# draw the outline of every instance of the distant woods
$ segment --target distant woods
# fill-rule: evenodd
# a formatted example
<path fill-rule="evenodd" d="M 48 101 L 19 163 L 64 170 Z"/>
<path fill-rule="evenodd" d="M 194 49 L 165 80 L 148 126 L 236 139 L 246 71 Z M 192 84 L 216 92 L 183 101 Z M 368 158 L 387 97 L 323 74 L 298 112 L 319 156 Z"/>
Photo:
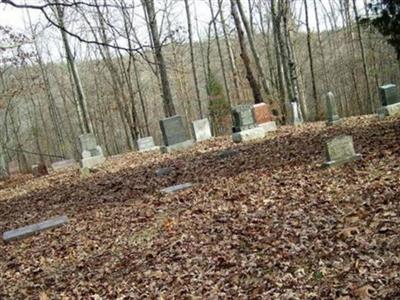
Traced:
<path fill-rule="evenodd" d="M 331 90 L 335 95 L 340 115 L 345 116 L 373 113 L 379 106 L 377 87 L 388 82 L 400 83 L 400 68 L 395 43 L 391 41 L 390 36 L 375 18 L 380 12 L 368 5 L 368 1 L 316 0 L 309 1 L 271 0 L 209 0 L 205 1 L 149 0 L 99 0 L 75 3 L 55 0 L 46 4 L 19 8 L 25 11 L 26 30 L 22 32 L 14 28 L 0 26 L 0 142 L 9 159 L 17 159 L 21 165 L 52 159 L 47 154 L 78 158 L 77 137 L 82 132 L 93 132 L 107 154 L 111 155 L 133 150 L 136 138 L 152 135 L 157 142 L 161 141 L 158 123 L 159 118 L 180 114 L 188 122 L 207 116 L 213 124 L 214 134 L 225 134 L 230 121 L 230 107 L 240 104 L 265 102 L 269 104 L 282 124 L 291 121 L 291 102 L 296 101 L 305 121 L 323 120 L 326 116 L 324 94 Z M 20 6 L 11 1 L 2 0 L 0 6 Z M 41 19 L 30 17 L 37 11 L 41 12 Z M 375 15 L 372 23 L 362 21 Z M 29 152 L 44 154 L 38 156 Z"/>

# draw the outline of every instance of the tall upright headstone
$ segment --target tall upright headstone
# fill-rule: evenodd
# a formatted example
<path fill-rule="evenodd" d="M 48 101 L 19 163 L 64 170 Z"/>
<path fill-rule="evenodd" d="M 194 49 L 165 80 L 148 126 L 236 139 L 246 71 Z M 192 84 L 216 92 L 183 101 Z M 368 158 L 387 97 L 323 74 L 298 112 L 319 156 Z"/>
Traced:
<path fill-rule="evenodd" d="M 20 173 L 19 164 L 17 160 L 13 160 L 8 163 L 8 174 L 11 176 L 15 175 Z"/>
<path fill-rule="evenodd" d="M 180 115 L 176 115 L 171 117 L 165 118 L 160 120 L 160 126 L 164 143 L 164 146 L 160 148 L 163 153 L 167 153 L 186 149 L 194 145 L 194 141 L 190 139 L 188 132 L 184 125 L 182 117 Z"/>
<path fill-rule="evenodd" d="M 232 108 L 233 126 L 233 132 L 239 132 L 245 130 L 250 129 L 255 127 L 255 123 L 251 105 L 239 105 Z"/>
<path fill-rule="evenodd" d="M 299 111 L 299 105 L 297 101 L 292 101 L 291 104 L 293 120 L 293 125 L 296 126 L 300 126 L 303 122 L 302 116 L 301 115 Z"/>
<path fill-rule="evenodd" d="M 81 164 L 82 168 L 86 168 L 90 169 L 95 167 L 105 162 L 105 158 L 101 146 L 97 145 L 95 136 L 91 133 L 86 133 L 88 134 L 83 134 L 79 136 L 79 140 L 82 153 L 81 155 L 82 157 Z"/>
<path fill-rule="evenodd" d="M 337 107 L 335 97 L 333 93 L 332 92 L 328 92 L 325 97 L 326 98 L 327 118 L 327 124 L 328 126 L 331 125 L 339 124 L 341 121 L 337 111 Z"/>
<path fill-rule="evenodd" d="M 195 138 L 198 142 L 206 140 L 213 138 L 212 137 L 211 129 L 209 120 L 206 118 L 203 119 L 192 121 L 192 128 L 193 134 Z"/>
<path fill-rule="evenodd" d="M 400 97 L 398 93 L 396 85 L 392 84 L 388 84 L 388 85 L 381 86 L 379 87 L 379 91 L 381 103 L 382 106 L 378 109 L 378 115 L 380 119 L 382 119 L 387 116 L 391 116 L 398 115 L 400 114 Z"/>
<path fill-rule="evenodd" d="M 327 161 L 322 165 L 325 167 L 330 167 L 340 165 L 352 161 L 361 159 L 361 155 L 355 153 L 352 136 L 348 136 L 344 135 L 344 136 L 335 137 L 335 138 L 325 143 L 325 149 Z"/>
<path fill-rule="evenodd" d="M 6 161 L 4 152 L 3 151 L 0 145 L 0 179 L 3 179 L 8 177 L 8 170 Z"/>

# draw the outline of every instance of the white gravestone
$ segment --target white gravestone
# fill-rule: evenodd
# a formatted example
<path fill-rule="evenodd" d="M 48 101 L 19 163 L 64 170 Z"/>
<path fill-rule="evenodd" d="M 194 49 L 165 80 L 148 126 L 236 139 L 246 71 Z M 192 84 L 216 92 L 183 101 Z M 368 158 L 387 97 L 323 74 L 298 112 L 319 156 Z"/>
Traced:
<path fill-rule="evenodd" d="M 82 168 L 86 168 L 90 169 L 100 165 L 105 162 L 105 158 L 103 154 L 102 148 L 98 145 L 97 145 L 95 137 L 92 133 L 88 133 L 90 134 L 84 134 L 80 136 L 79 137 L 80 144 L 82 153 L 82 157 L 81 164 Z"/>
<path fill-rule="evenodd" d="M 209 121 L 206 117 L 205 119 L 197 120 L 192 122 L 192 127 L 193 133 L 195 138 L 198 142 L 210 139 L 212 138 L 212 135 Z"/>
<path fill-rule="evenodd" d="M 139 152 L 143 152 L 150 151 L 158 150 L 161 148 L 157 146 L 156 146 L 154 142 L 154 140 L 152 136 L 150 136 L 146 137 L 140 138 L 136 140 L 136 147 Z"/>

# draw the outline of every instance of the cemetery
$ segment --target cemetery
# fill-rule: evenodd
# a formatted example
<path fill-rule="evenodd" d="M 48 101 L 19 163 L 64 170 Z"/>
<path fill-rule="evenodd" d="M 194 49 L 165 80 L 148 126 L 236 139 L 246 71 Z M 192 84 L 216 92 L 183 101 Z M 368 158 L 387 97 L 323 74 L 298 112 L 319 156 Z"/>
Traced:
<path fill-rule="evenodd" d="M 279 127 L 271 136 L 237 144 L 228 136 L 204 140 L 184 150 L 166 155 L 158 151 L 133 152 L 102 162 L 102 168 L 82 179 L 77 168 L 70 167 L 9 187 L 0 185 L 0 229 L 3 235 L 0 250 L 7 264 L 0 264 L 1 282 L 11 282 L 6 293 L 17 293 L 17 289 L 29 289 L 31 282 L 39 282 L 48 295 L 54 295 L 53 288 L 69 291 L 71 286 L 88 285 L 99 291 L 105 280 L 114 287 L 125 281 L 136 284 L 139 293 L 144 294 L 151 284 L 171 295 L 176 293 L 175 287 L 183 285 L 196 288 L 191 276 L 192 267 L 207 270 L 212 277 L 223 273 L 251 276 L 267 266 L 275 281 L 265 274 L 265 289 L 271 289 L 275 285 L 284 286 L 288 279 L 297 283 L 289 288 L 307 298 L 312 293 L 298 291 L 295 287 L 312 285 L 318 293 L 336 293 L 335 284 L 352 296 L 353 291 L 342 278 L 344 268 L 347 276 L 364 288 L 363 275 L 347 266 L 357 262 L 358 268 L 371 270 L 368 277 L 376 293 L 386 294 L 373 284 L 380 279 L 381 265 L 371 264 L 371 260 L 394 258 L 398 252 L 398 203 L 400 170 L 398 166 L 398 118 L 389 116 L 382 120 L 372 115 L 342 119 L 339 126 L 326 126 L 325 122 L 307 123 L 296 129 L 292 125 Z M 187 141 L 186 132 L 183 138 L 170 133 L 169 126 L 179 128 L 180 121 L 164 126 L 166 140 L 170 146 Z M 396 275 L 398 264 L 385 264 L 388 286 L 397 286 Z M 96 157 L 99 153 L 94 139 L 82 140 L 83 149 Z M 165 278 L 179 275 L 170 269 L 171 264 L 180 268 L 179 274 L 187 274 L 180 283 L 168 284 Z M 241 124 L 243 131 L 260 128 L 244 119 Z M 85 281 L 90 274 L 103 274 L 107 279 Z M 206 258 L 200 267 L 194 260 L 196 253 L 202 253 Z M 75 161 L 60 161 L 54 167 L 73 166 Z M 327 291 L 318 290 L 320 280 L 330 284 Z M 235 259 L 238 254 L 244 256 L 247 267 L 243 269 L 243 262 Z M 291 270 L 275 264 L 278 259 L 281 264 L 294 266 Z M 15 279 L 21 270 L 26 276 L 22 279 Z M 384 246 L 386 255 L 374 250 Z M 18 267 L 10 263 L 18 256 Z M 116 292 L 110 292 L 110 297 L 118 296 Z M 18 174 L 8 180 L 17 180 Z M 276 295 L 287 295 L 282 291 Z"/>
<path fill-rule="evenodd" d="M 274 300 L 349 300 L 400 299 L 400 0 L 313 0 L 222 0 L 44 1 L 0 0 L 0 300 L 104 299 L 211 300 L 229 299 Z"/>

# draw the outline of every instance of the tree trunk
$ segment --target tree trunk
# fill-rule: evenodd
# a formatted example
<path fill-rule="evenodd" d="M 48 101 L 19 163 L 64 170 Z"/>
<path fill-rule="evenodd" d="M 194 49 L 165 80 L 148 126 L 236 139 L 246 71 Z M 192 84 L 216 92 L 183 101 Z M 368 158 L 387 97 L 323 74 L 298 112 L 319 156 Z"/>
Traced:
<path fill-rule="evenodd" d="M 231 13 L 234 20 L 237 31 L 239 44 L 240 44 L 241 53 L 241 57 L 243 61 L 246 71 L 246 77 L 252 90 L 254 98 L 254 103 L 262 103 L 263 100 L 259 85 L 253 74 L 251 67 L 250 62 L 245 44 L 244 35 L 243 29 L 242 29 L 236 5 L 237 2 L 235 0 L 231 0 Z"/>

